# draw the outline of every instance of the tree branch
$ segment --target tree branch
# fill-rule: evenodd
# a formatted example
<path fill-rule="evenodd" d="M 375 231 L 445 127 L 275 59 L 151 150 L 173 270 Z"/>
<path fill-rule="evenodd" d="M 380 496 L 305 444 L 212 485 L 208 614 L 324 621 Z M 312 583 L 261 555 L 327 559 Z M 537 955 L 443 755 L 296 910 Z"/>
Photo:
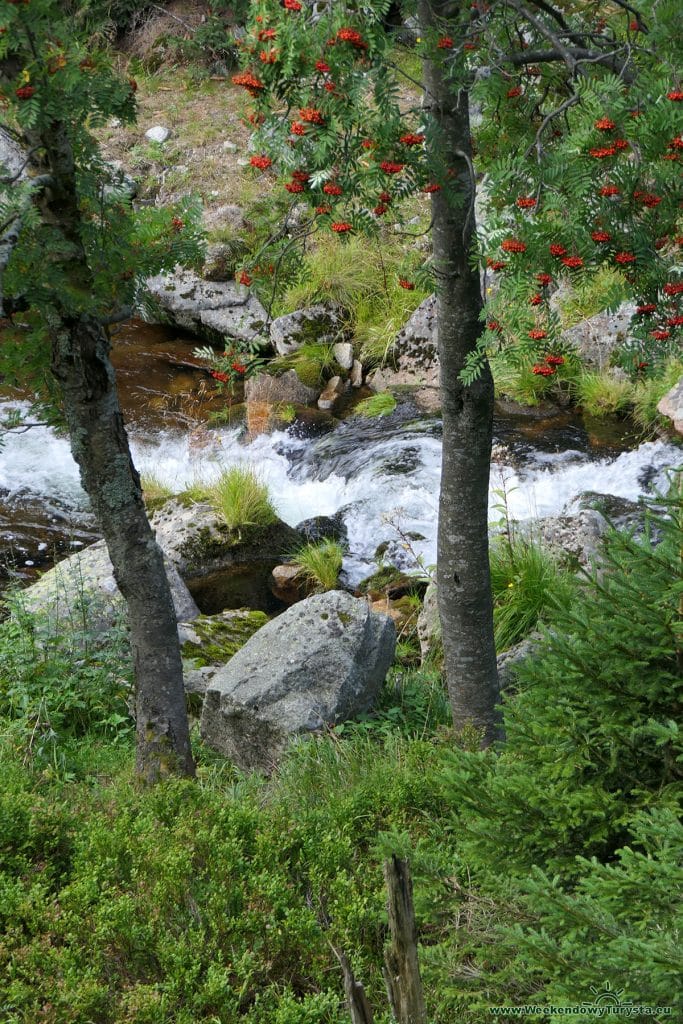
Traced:
<path fill-rule="evenodd" d="M 565 46 L 560 37 L 539 19 L 527 8 L 516 0 L 505 0 L 506 4 L 518 12 L 531 25 L 535 28 L 538 33 L 550 42 L 558 54 L 564 61 L 573 78 L 577 73 L 577 61 L 571 51 Z"/>

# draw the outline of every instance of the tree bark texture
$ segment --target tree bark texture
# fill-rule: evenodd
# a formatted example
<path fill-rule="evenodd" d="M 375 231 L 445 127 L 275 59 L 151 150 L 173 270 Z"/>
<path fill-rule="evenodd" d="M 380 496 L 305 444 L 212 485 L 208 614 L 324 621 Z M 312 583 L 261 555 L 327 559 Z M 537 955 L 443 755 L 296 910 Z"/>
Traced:
<path fill-rule="evenodd" d="M 426 1024 L 427 1018 L 418 960 L 417 933 L 414 911 L 411 877 L 408 862 L 393 856 L 383 864 L 388 897 L 387 904 L 391 943 L 385 954 L 384 976 L 392 1012 L 398 1024 Z"/>
<path fill-rule="evenodd" d="M 427 110 L 430 124 L 428 140 L 434 163 L 450 175 L 451 185 L 432 195 L 434 261 L 437 281 L 438 344 L 443 421 L 443 448 L 437 548 L 437 578 L 438 604 L 443 636 L 445 672 L 454 725 L 459 730 L 470 724 L 481 730 L 486 745 L 499 735 L 499 717 L 496 710 L 499 694 L 494 637 L 488 539 L 488 496 L 494 396 L 492 376 L 487 362 L 476 380 L 466 387 L 458 378 L 470 353 L 474 351 L 484 325 L 480 319 L 482 300 L 478 268 L 470 262 L 475 231 L 474 184 L 467 89 L 458 87 L 448 78 L 450 62 L 425 61 L 424 68 Z M 457 21 L 465 18 L 470 6 L 446 0 L 419 0 L 418 11 L 422 34 L 428 38 L 447 29 L 456 41 L 450 53 L 459 53 Z"/>
<path fill-rule="evenodd" d="M 136 684 L 137 773 L 149 784 L 170 773 L 194 775 L 187 717 L 176 617 L 162 556 L 146 516 L 138 473 L 133 464 L 117 393 L 108 332 L 99 319 L 91 314 L 78 315 L 57 305 L 51 328 L 53 374 L 60 383 L 71 448 L 109 551 L 116 581 L 127 605 Z M 91 273 L 80 235 L 80 213 L 73 152 L 67 132 L 61 123 L 56 121 L 40 140 L 51 182 L 41 198 L 41 212 L 45 220 L 57 226 L 70 247 L 62 262 L 73 288 L 84 291 L 91 287 Z"/>

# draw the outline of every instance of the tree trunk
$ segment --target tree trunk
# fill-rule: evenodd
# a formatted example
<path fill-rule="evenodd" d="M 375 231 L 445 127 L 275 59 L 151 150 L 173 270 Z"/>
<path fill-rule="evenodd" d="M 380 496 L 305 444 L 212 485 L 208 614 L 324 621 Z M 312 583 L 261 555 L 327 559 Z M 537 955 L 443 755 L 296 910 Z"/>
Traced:
<path fill-rule="evenodd" d="M 470 724 L 483 731 L 483 743 L 488 744 L 499 735 L 499 718 L 496 708 L 499 695 L 494 638 L 488 543 L 488 495 L 494 395 L 492 377 L 488 363 L 468 387 L 458 378 L 484 327 L 480 319 L 482 301 L 478 269 L 470 263 L 475 227 L 473 172 L 467 89 L 453 84 L 453 62 L 460 51 L 456 23 L 468 12 L 449 0 L 420 0 L 418 7 L 422 34 L 428 38 L 447 27 L 456 40 L 444 64 L 425 60 L 426 107 L 431 125 L 428 140 L 434 164 L 450 175 L 450 184 L 432 196 L 434 261 L 437 281 L 438 343 L 443 420 L 443 449 L 437 551 L 438 604 L 443 636 L 445 671 L 454 725 L 459 730 Z"/>
<path fill-rule="evenodd" d="M 108 548 L 117 583 L 127 605 L 136 684 L 137 773 L 149 784 L 170 773 L 194 775 L 189 734 L 176 617 L 162 556 L 147 519 L 138 474 L 133 464 L 119 403 L 107 329 L 94 314 L 75 314 L 69 308 L 60 306 L 60 297 L 56 295 L 50 331 L 52 343 L 52 370 L 61 387 L 72 451 Z M 42 219 L 58 228 L 67 244 L 61 263 L 75 292 L 90 296 L 93 280 L 81 236 L 81 218 L 73 153 L 67 131 L 61 122 L 54 122 L 38 140 L 51 181 L 40 199 Z"/>

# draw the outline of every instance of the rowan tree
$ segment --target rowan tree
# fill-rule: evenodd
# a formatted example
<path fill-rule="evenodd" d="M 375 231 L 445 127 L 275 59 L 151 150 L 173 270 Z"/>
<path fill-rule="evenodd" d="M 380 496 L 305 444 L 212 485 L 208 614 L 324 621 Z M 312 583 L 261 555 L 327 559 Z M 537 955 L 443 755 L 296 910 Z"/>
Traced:
<path fill-rule="evenodd" d="M 135 117 L 135 82 L 115 74 L 104 54 L 93 52 L 73 32 L 73 24 L 61 4 L 52 0 L 8 0 L 0 6 L 0 82 L 4 132 L 18 143 L 25 155 L 23 168 L 0 179 L 0 313 L 20 310 L 2 344 L 3 372 L 7 380 L 40 390 L 50 376 L 57 382 L 58 403 L 69 431 L 71 449 L 107 545 L 118 585 L 127 604 L 136 682 L 137 771 L 148 782 L 170 772 L 193 773 L 175 613 L 162 558 L 145 514 L 139 478 L 132 461 L 110 360 L 109 324 L 130 316 L 138 285 L 149 275 L 196 259 L 198 249 L 197 212 L 190 203 L 179 209 L 133 211 L 128 197 L 102 158 L 92 131 L 110 117 L 129 123 Z"/>
<path fill-rule="evenodd" d="M 682 142 L 676 120 L 683 94 L 674 64 L 676 3 L 666 0 L 651 11 L 645 3 L 595 2 L 420 0 L 417 4 L 308 2 L 301 0 L 257 0 L 246 35 L 239 40 L 243 67 L 232 79 L 253 97 L 252 165 L 260 173 L 279 175 L 283 189 L 311 208 L 311 228 L 345 237 L 361 232 L 385 237 L 387 221 L 399 222 L 401 199 L 422 192 L 431 198 L 432 271 L 437 297 L 443 421 L 443 462 L 439 511 L 437 579 L 447 681 L 456 728 L 471 722 L 483 730 L 485 743 L 496 736 L 498 692 L 488 557 L 488 490 L 494 386 L 486 356 L 491 347 L 514 343 L 542 378 L 553 378 L 566 358 L 547 299 L 560 274 L 577 276 L 607 264 L 623 270 L 639 306 L 641 340 L 645 333 L 654 360 L 678 343 L 681 316 L 672 304 L 683 288 L 674 270 L 682 239 L 676 234 L 679 199 L 675 189 Z M 423 63 L 419 79 L 402 71 L 387 18 L 398 11 L 402 19 L 417 12 L 419 28 L 414 46 Z M 475 218 L 476 187 L 486 174 L 487 222 L 478 233 Z M 491 309 L 485 309 L 480 278 L 495 273 L 500 285 Z M 401 90 L 407 76 L 419 92 Z M 637 349 L 634 363 L 646 361 Z"/>

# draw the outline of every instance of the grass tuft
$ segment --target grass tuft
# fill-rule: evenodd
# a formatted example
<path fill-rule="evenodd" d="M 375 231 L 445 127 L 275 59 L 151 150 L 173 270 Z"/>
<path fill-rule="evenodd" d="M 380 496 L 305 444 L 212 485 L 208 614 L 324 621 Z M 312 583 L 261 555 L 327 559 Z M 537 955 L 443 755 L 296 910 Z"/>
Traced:
<path fill-rule="evenodd" d="M 227 470 L 208 488 L 210 501 L 215 510 L 220 514 L 229 529 L 234 530 L 247 526 L 266 527 L 277 521 L 278 517 L 269 494 L 268 486 L 260 479 L 254 470 L 246 466 L 234 466 Z"/>
<path fill-rule="evenodd" d="M 587 414 L 596 417 L 610 416 L 625 412 L 633 404 L 634 394 L 634 387 L 630 381 L 618 379 L 608 373 L 584 372 L 578 378 L 574 386 L 577 402 Z"/>
<path fill-rule="evenodd" d="M 143 473 L 141 476 L 141 484 L 145 506 L 149 509 L 157 509 L 174 496 L 174 492 L 171 487 L 162 481 L 160 477 L 152 473 Z"/>
<path fill-rule="evenodd" d="M 307 585 L 310 590 L 318 593 L 332 590 L 337 587 L 343 559 L 343 549 L 337 541 L 328 538 L 318 542 L 310 542 L 295 552 L 292 561 L 298 570 L 298 574 Z"/>
<path fill-rule="evenodd" d="M 494 601 L 494 626 L 496 647 L 499 652 L 508 649 L 534 630 L 551 610 L 568 605 L 575 588 L 574 579 L 570 571 L 562 568 L 554 557 L 536 543 L 525 539 L 515 539 L 511 542 L 505 537 L 493 542 L 490 553 L 491 579 Z"/>
<path fill-rule="evenodd" d="M 396 407 L 396 401 L 393 395 L 388 392 L 382 392 L 364 399 L 355 406 L 354 413 L 358 415 L 370 418 L 375 418 L 391 414 Z"/>

